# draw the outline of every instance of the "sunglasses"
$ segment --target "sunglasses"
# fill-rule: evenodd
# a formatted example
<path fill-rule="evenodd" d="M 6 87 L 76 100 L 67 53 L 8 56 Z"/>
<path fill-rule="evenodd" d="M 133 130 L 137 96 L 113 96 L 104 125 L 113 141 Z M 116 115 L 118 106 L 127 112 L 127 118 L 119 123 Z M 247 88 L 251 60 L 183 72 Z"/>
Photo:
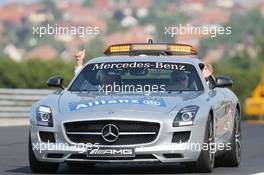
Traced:
<path fill-rule="evenodd" d="M 177 81 L 185 81 L 189 79 L 187 77 L 183 77 L 176 80 Z"/>

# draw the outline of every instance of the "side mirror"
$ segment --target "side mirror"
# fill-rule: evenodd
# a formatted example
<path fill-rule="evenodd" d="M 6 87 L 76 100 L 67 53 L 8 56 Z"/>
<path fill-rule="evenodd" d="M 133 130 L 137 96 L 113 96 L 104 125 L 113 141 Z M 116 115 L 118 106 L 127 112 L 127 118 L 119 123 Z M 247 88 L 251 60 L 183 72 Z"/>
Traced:
<path fill-rule="evenodd" d="M 215 83 L 216 81 L 215 87 L 229 87 L 233 85 L 233 82 L 230 78 L 222 76 L 217 77 L 215 79 Z"/>
<path fill-rule="evenodd" d="M 52 77 L 47 80 L 47 86 L 52 87 L 58 87 L 64 89 L 63 84 L 63 79 L 64 81 L 63 77 L 58 76 L 54 76 Z"/>

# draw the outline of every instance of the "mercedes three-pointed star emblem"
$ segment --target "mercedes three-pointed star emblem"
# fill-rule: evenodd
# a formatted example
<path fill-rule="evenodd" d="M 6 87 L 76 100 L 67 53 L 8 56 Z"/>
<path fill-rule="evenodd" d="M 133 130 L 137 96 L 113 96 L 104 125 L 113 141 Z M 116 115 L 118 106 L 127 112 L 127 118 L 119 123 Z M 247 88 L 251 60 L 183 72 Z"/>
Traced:
<path fill-rule="evenodd" d="M 110 142 L 114 142 L 118 139 L 119 135 L 119 130 L 117 126 L 113 124 L 109 124 L 105 125 L 102 129 L 102 136 L 105 141 Z"/>

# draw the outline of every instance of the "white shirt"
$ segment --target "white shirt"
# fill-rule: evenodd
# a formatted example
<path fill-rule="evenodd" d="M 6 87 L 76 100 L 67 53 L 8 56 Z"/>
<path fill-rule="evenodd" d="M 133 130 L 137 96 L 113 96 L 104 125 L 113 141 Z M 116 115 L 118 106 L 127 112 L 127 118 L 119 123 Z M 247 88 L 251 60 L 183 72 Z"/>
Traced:
<path fill-rule="evenodd" d="M 75 66 L 74 73 L 75 76 L 79 73 L 83 66 Z"/>

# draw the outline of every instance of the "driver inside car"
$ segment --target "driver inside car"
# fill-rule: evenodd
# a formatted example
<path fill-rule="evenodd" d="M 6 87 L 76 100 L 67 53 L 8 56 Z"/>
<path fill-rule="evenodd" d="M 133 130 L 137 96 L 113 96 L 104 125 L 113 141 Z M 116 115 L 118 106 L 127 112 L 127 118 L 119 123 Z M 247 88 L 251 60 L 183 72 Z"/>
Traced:
<path fill-rule="evenodd" d="M 188 90 L 188 81 L 189 79 L 186 73 L 183 71 L 174 70 L 171 74 L 169 86 L 168 84 L 167 89 L 169 91 L 175 91 Z"/>

